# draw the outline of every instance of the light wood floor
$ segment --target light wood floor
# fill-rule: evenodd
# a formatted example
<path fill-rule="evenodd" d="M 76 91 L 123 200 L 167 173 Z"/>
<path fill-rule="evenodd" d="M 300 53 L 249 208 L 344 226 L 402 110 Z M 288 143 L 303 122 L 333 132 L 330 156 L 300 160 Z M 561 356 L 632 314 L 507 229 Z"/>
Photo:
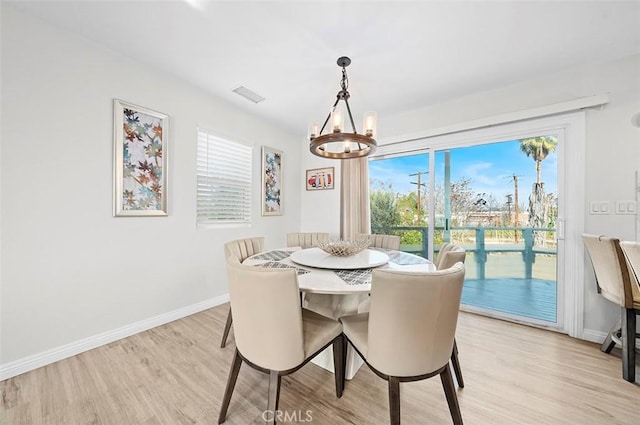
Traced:
<path fill-rule="evenodd" d="M 1 382 L 2 398 L 0 421 L 3 425 L 34 424 L 150 425 L 215 424 L 234 348 L 232 337 L 225 350 L 218 347 L 229 305 L 223 305 Z M 605 355 L 596 344 L 579 341 L 563 335 L 461 312 L 457 336 L 466 387 L 457 391 L 465 424 L 640 424 L 640 386 L 622 380 L 619 354 Z M 333 375 L 313 364 L 308 364 L 298 372 L 282 379 L 280 409 L 313 425 L 388 424 L 387 384 L 364 366 L 347 385 L 343 399 L 335 398 Z M 425 381 L 401 384 L 402 419 L 404 424 L 451 424 L 440 381 L 437 377 Z M 261 416 L 266 404 L 268 378 L 243 364 L 229 410 L 227 425 L 262 423 Z"/>

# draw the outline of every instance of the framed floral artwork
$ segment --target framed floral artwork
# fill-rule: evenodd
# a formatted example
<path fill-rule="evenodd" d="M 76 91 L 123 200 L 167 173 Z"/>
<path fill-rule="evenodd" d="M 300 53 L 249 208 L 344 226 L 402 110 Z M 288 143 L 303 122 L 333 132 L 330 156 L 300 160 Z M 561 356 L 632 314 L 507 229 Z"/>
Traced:
<path fill-rule="evenodd" d="M 264 146 L 262 148 L 262 177 L 261 181 L 262 189 L 262 197 L 261 201 L 262 207 L 262 216 L 283 215 L 283 210 L 282 186 L 283 180 L 283 155 L 281 151 Z"/>
<path fill-rule="evenodd" d="M 169 119 L 168 115 L 116 99 L 114 103 L 114 216 L 167 216 L 167 151 Z"/>
<path fill-rule="evenodd" d="M 306 190 L 312 191 L 313 190 L 321 190 L 334 189 L 334 167 L 326 167 L 328 168 L 323 168 L 306 170 Z"/>

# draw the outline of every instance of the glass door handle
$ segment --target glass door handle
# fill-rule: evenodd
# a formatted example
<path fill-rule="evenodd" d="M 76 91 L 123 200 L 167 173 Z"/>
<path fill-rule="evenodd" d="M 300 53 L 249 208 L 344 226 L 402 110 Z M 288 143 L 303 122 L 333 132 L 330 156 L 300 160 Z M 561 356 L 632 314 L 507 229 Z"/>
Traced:
<path fill-rule="evenodd" d="M 564 240 L 565 238 L 565 220 L 563 219 L 557 219 L 556 224 L 556 239 L 559 240 Z"/>

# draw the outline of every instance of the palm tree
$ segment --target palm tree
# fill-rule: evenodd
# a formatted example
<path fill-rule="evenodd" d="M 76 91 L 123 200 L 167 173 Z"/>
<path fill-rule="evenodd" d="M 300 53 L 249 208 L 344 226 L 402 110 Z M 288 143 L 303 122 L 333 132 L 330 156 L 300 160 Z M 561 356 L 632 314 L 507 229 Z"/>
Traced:
<path fill-rule="evenodd" d="M 553 136 L 541 136 L 520 140 L 520 148 L 522 152 L 536 161 L 537 181 L 533 185 L 531 194 L 529 198 L 529 226 L 536 228 L 547 227 L 550 206 L 547 197 L 544 192 L 544 187 L 541 181 L 541 162 L 552 152 L 554 152 L 557 144 L 557 138 Z M 543 232 L 534 231 L 535 246 L 545 246 L 546 241 Z"/>
<path fill-rule="evenodd" d="M 520 148 L 522 152 L 536 161 L 537 183 L 539 186 L 541 183 L 541 163 L 548 155 L 550 153 L 554 152 L 557 144 L 557 138 L 553 136 L 542 136 L 538 137 L 530 138 L 520 140 Z"/>

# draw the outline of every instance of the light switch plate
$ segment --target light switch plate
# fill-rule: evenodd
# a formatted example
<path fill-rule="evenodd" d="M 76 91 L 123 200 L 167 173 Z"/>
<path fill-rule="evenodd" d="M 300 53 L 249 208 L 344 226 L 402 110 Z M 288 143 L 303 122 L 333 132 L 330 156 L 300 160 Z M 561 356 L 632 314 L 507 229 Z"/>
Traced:
<path fill-rule="evenodd" d="M 590 208 L 589 213 L 593 215 L 607 215 L 611 213 L 609 208 L 610 202 L 608 201 L 594 201 L 590 202 Z"/>
<path fill-rule="evenodd" d="M 621 215 L 635 215 L 637 211 L 636 201 L 626 200 L 616 201 L 616 209 L 615 213 Z"/>

